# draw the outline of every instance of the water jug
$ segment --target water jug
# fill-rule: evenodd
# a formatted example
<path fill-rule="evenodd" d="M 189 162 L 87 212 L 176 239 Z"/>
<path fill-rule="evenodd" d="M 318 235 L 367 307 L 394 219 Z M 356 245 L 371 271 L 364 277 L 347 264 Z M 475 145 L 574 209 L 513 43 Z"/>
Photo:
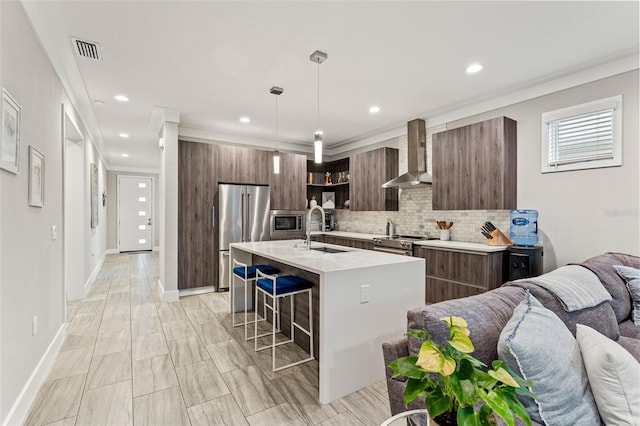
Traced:
<path fill-rule="evenodd" d="M 510 213 L 510 239 L 515 245 L 524 246 L 534 246 L 538 241 L 538 210 L 512 210 Z"/>

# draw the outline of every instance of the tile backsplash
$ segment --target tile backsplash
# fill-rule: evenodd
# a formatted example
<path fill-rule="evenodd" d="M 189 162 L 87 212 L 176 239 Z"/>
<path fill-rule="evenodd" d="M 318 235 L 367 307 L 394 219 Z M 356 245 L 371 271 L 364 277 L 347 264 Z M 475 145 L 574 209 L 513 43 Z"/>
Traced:
<path fill-rule="evenodd" d="M 485 242 L 485 238 L 479 230 L 486 221 L 490 221 L 508 237 L 509 227 L 509 210 L 432 210 L 432 186 L 421 186 L 420 187 L 400 189 L 399 198 L 399 210 L 390 212 L 379 211 L 367 212 L 354 212 L 347 210 L 336 210 L 337 230 L 378 234 L 385 234 L 387 220 L 391 220 L 395 225 L 396 233 L 404 235 L 439 236 L 439 231 L 435 221 L 442 220 L 455 223 L 450 231 L 450 237 L 452 241 Z M 399 162 L 399 170 L 401 174 L 407 171 L 407 136 L 398 136 Z M 427 170 L 431 174 L 431 134 L 446 130 L 445 125 L 427 128 Z"/>

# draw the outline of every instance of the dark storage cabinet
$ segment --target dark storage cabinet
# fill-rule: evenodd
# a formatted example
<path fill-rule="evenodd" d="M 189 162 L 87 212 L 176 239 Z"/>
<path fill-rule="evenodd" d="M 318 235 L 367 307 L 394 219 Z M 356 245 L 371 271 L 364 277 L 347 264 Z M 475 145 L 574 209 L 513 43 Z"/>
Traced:
<path fill-rule="evenodd" d="M 509 281 L 538 276 L 543 273 L 543 248 L 540 246 L 533 246 L 529 247 L 525 246 L 510 246 L 507 250 L 506 274 Z"/>
<path fill-rule="evenodd" d="M 433 195 L 432 202 L 433 210 L 489 210 L 516 209 L 517 190 L 517 122 L 505 116 L 433 134 Z"/>

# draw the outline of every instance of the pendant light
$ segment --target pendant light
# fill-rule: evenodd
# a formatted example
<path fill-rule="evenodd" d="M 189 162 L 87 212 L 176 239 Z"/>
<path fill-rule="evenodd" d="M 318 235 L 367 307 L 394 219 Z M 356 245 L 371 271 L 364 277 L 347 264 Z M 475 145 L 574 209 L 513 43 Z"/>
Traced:
<path fill-rule="evenodd" d="M 310 61 L 318 63 L 317 80 L 317 129 L 314 136 L 314 163 L 322 163 L 323 139 L 323 133 L 320 129 L 320 64 L 326 60 L 328 56 L 326 53 L 317 50 L 310 55 Z"/>
<path fill-rule="evenodd" d="M 275 128 L 276 132 L 275 139 L 275 149 L 273 153 L 273 174 L 280 174 L 280 157 L 278 149 L 278 96 L 283 93 L 283 89 L 274 85 L 270 90 L 270 93 L 276 95 L 275 100 Z"/>

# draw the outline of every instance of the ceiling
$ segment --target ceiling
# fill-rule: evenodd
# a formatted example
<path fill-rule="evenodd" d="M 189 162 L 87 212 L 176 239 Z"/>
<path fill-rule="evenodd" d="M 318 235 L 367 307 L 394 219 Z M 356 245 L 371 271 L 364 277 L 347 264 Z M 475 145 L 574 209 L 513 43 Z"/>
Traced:
<path fill-rule="evenodd" d="M 155 170 L 159 169 L 158 132 L 149 125 L 154 106 L 174 109 L 180 112 L 180 134 L 271 147 L 275 145 L 275 96 L 268 92 L 274 84 L 285 89 L 278 99 L 279 146 L 311 152 L 318 111 L 318 70 L 320 74 L 320 124 L 328 148 L 398 128 L 414 117 L 426 118 L 638 53 L 638 2 L 389 2 L 155 1 L 53 1 L 23 1 L 25 10 L 109 168 L 131 170 Z M 74 54 L 71 36 L 101 44 L 103 61 L 85 59 Z M 308 59 L 316 49 L 328 53 L 328 59 L 320 66 Z M 469 76 L 464 69 L 472 62 L 482 62 L 484 70 Z M 113 99 L 115 94 L 125 94 L 131 101 L 122 104 Z M 368 108 L 379 105 L 381 112 L 372 115 Z M 247 125 L 239 121 L 241 115 L 252 119 Z M 119 138 L 120 133 L 130 134 L 128 139 Z M 105 102 L 100 107 L 93 100 Z"/>

